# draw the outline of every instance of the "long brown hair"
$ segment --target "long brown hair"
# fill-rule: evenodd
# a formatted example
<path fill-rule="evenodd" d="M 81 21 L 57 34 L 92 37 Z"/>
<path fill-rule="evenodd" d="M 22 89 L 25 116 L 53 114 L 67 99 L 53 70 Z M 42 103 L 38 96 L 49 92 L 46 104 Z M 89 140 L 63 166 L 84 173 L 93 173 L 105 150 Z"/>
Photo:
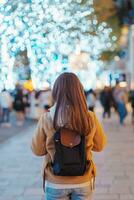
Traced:
<path fill-rule="evenodd" d="M 77 131 L 80 134 L 87 134 L 89 130 L 89 117 L 88 110 L 86 102 L 86 100 L 82 84 L 81 83 L 76 75 L 72 73 L 67 72 L 60 75 L 55 82 L 54 85 L 52 93 L 53 98 L 56 104 L 56 108 L 53 123 L 56 130 L 62 127 L 67 128 L 71 130 Z"/>

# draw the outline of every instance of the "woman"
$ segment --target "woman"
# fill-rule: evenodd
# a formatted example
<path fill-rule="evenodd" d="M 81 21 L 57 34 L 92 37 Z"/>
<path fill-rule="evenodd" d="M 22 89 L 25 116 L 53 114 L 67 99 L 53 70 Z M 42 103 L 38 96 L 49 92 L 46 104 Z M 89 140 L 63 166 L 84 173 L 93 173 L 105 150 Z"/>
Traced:
<path fill-rule="evenodd" d="M 115 88 L 113 93 L 114 99 L 116 103 L 117 110 L 119 115 L 120 121 L 120 125 L 125 125 L 124 122 L 127 115 L 127 111 L 126 106 L 127 100 L 128 102 L 127 94 L 123 88 L 121 88 L 121 87 L 118 83 Z"/>
<path fill-rule="evenodd" d="M 29 115 L 30 119 L 37 120 L 38 120 L 40 116 L 39 107 L 39 101 L 37 97 L 36 96 L 36 91 L 33 90 L 30 95 L 29 101 L 30 99 L 29 103 L 30 103 Z"/>
<path fill-rule="evenodd" d="M 23 98 L 23 92 L 21 88 L 17 88 L 16 93 L 14 100 L 14 109 L 16 112 L 16 118 L 17 126 L 22 126 L 24 122 L 24 116 L 25 110 L 25 106 Z"/>
<path fill-rule="evenodd" d="M 43 169 L 45 185 L 44 187 L 45 191 L 45 200 L 57 200 L 61 199 L 84 200 L 91 200 L 93 185 L 93 181 L 96 174 L 95 166 L 92 159 L 92 155 L 91 151 L 101 151 L 105 145 L 106 141 L 106 138 L 103 131 L 101 126 L 94 113 L 89 111 L 88 110 L 85 97 L 84 92 L 82 85 L 76 75 L 72 73 L 64 73 L 59 76 L 55 82 L 52 93 L 53 99 L 55 103 L 49 112 L 45 113 L 41 118 L 38 124 L 35 135 L 33 136 L 32 143 L 32 149 L 34 153 L 38 156 L 45 156 Z M 59 128 L 63 128 L 74 131 L 85 136 L 86 153 L 86 157 L 88 165 L 85 172 L 82 176 L 58 176 L 54 175 L 52 168 L 52 164 L 54 161 L 55 148 L 54 143 L 54 137 L 55 131 L 61 129 Z"/>
<path fill-rule="evenodd" d="M 0 106 L 1 110 L 0 108 L 1 113 L 0 114 L 1 114 L 1 118 L 2 126 L 6 127 L 10 127 L 11 126 L 10 121 L 10 113 L 12 109 L 12 98 L 9 92 L 5 89 L 1 92 L 0 97 Z"/>
<path fill-rule="evenodd" d="M 87 100 L 87 105 L 89 110 L 93 112 L 94 112 L 95 105 L 96 101 L 96 96 L 95 92 L 91 89 L 90 89 L 87 94 L 87 98 L 86 96 Z"/>
<path fill-rule="evenodd" d="M 103 113 L 103 117 L 104 119 L 107 113 L 108 118 L 112 117 L 111 116 L 111 111 L 112 99 L 112 95 L 109 87 L 105 86 L 103 91 L 101 92 L 100 96 L 100 100 L 104 110 Z"/>

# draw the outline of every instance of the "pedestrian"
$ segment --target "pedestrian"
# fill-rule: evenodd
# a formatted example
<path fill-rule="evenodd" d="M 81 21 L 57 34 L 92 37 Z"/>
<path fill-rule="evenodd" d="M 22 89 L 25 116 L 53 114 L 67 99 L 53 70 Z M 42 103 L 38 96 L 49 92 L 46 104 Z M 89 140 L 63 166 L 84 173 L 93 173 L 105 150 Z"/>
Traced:
<path fill-rule="evenodd" d="M 52 108 L 53 102 L 52 97 L 52 93 L 51 89 L 45 89 L 47 90 L 43 90 L 40 92 L 39 99 L 39 103 L 40 107 L 42 110 L 42 112 L 48 112 L 50 108 L 51 106 Z"/>
<path fill-rule="evenodd" d="M 0 95 L 0 100 L 1 114 L 1 118 L 2 126 L 6 127 L 10 127 L 11 126 L 10 121 L 10 112 L 12 109 L 12 98 L 9 92 L 5 89 L 4 88 Z"/>
<path fill-rule="evenodd" d="M 26 90 L 28 89 L 23 88 L 23 99 L 25 111 L 25 117 L 27 117 L 27 115 L 29 112 L 30 103 L 29 100 L 30 95 L 30 91 Z"/>
<path fill-rule="evenodd" d="M 134 123 L 134 90 L 131 90 L 130 93 L 130 99 L 132 111 L 132 123 Z"/>
<path fill-rule="evenodd" d="M 30 105 L 29 114 L 30 119 L 34 120 L 38 120 L 40 116 L 39 107 L 39 101 L 37 97 L 36 92 L 37 91 L 33 90 L 30 95 L 30 100 L 29 98 L 30 102 L 29 100 Z"/>
<path fill-rule="evenodd" d="M 120 120 L 120 124 L 123 125 L 124 125 L 124 121 L 127 115 L 126 103 L 127 101 L 127 93 L 123 90 L 125 89 L 121 88 L 119 83 L 118 83 L 115 88 L 113 92 L 114 99 L 116 103 L 117 110 L 119 115 Z"/>
<path fill-rule="evenodd" d="M 25 104 L 23 98 L 23 91 L 22 89 L 18 87 L 17 89 L 16 87 L 16 95 L 15 93 L 14 101 L 13 106 L 14 104 L 14 109 L 16 112 L 16 120 L 17 126 L 23 126 L 24 120 L 25 108 Z"/>
<path fill-rule="evenodd" d="M 45 200 L 57 200 L 61 199 L 84 200 L 91 200 L 92 196 L 94 179 L 96 175 L 95 165 L 92 159 L 92 151 L 101 151 L 104 147 L 106 142 L 106 138 L 103 130 L 96 116 L 93 112 L 89 111 L 86 103 L 86 99 L 84 93 L 83 87 L 79 80 L 75 74 L 66 72 L 60 75 L 55 82 L 53 88 L 52 92 L 52 96 L 54 101 L 54 106 L 50 108 L 50 112 L 46 112 L 40 119 L 37 127 L 36 132 L 32 140 L 32 150 L 35 155 L 40 156 L 44 156 L 43 179 L 45 183 L 44 187 L 45 193 Z M 80 146 L 83 151 L 79 151 L 79 155 L 77 154 Z M 79 162 L 83 160 L 81 163 L 81 166 Z M 62 148 L 62 151 L 59 150 Z"/>
<path fill-rule="evenodd" d="M 106 85 L 100 94 L 100 100 L 104 110 L 103 111 L 103 117 L 104 119 L 107 114 L 108 118 L 112 117 L 111 116 L 111 107 L 112 101 L 113 97 L 112 99 L 112 94 L 110 88 L 107 86 Z"/>
<path fill-rule="evenodd" d="M 95 107 L 96 101 L 96 95 L 94 91 L 92 90 L 94 89 L 90 89 L 87 93 L 86 97 L 87 101 L 87 105 L 89 110 L 93 112 Z"/>

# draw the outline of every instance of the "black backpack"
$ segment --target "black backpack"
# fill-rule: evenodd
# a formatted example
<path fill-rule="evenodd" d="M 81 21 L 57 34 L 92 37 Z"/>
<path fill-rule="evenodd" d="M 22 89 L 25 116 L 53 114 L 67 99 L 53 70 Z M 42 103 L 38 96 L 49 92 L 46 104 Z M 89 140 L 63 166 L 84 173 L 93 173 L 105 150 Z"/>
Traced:
<path fill-rule="evenodd" d="M 87 162 L 86 161 L 85 139 L 85 136 L 83 135 L 79 136 L 76 132 L 65 129 L 61 129 L 55 132 L 54 136 L 55 150 L 54 161 L 52 164 L 53 171 L 54 175 L 61 176 L 81 176 L 85 173 L 86 167 Z"/>

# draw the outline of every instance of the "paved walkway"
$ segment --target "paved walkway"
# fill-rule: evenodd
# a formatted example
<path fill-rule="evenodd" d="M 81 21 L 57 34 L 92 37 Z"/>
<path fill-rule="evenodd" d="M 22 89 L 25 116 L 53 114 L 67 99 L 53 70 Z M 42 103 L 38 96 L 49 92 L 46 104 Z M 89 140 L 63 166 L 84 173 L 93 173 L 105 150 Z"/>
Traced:
<path fill-rule="evenodd" d="M 130 118 L 127 119 L 127 125 L 124 127 L 119 126 L 117 116 L 113 114 L 112 118 L 103 120 L 103 125 L 107 135 L 108 139 L 108 144 L 105 150 L 101 153 L 95 153 L 94 155 L 97 166 L 97 170 L 96 187 L 94 198 L 93 200 L 134 200 L 134 140 L 134 131 L 130 123 Z M 0 144 L 0 200 L 43 200 L 42 194 L 43 196 L 41 177 L 40 173 L 41 163 L 42 159 L 34 156 L 31 151 L 30 146 L 31 139 L 35 126 L 30 127 L 21 134 L 14 136 L 8 140 Z"/>
<path fill-rule="evenodd" d="M 102 153 L 96 153 L 94 154 L 95 160 L 96 166 L 97 164 L 97 169 L 96 188 L 94 198 L 93 200 L 134 200 L 134 128 L 131 124 L 130 114 L 126 120 L 126 126 L 120 126 L 118 122 L 118 117 L 114 114 L 111 119 L 109 119 L 101 120 L 103 124 L 103 126 L 107 135 L 108 141 L 107 147 L 105 149 Z"/>
<path fill-rule="evenodd" d="M 25 119 L 23 126 L 17 126 L 16 124 L 15 113 L 12 113 L 10 119 L 11 117 L 11 127 L 7 128 L 2 127 L 0 122 L 0 143 L 1 143 L 5 141 L 9 138 L 13 137 L 14 135 L 22 133 L 22 131 L 24 132 L 27 128 L 31 126 L 35 123 L 34 121 L 29 119 Z"/>

